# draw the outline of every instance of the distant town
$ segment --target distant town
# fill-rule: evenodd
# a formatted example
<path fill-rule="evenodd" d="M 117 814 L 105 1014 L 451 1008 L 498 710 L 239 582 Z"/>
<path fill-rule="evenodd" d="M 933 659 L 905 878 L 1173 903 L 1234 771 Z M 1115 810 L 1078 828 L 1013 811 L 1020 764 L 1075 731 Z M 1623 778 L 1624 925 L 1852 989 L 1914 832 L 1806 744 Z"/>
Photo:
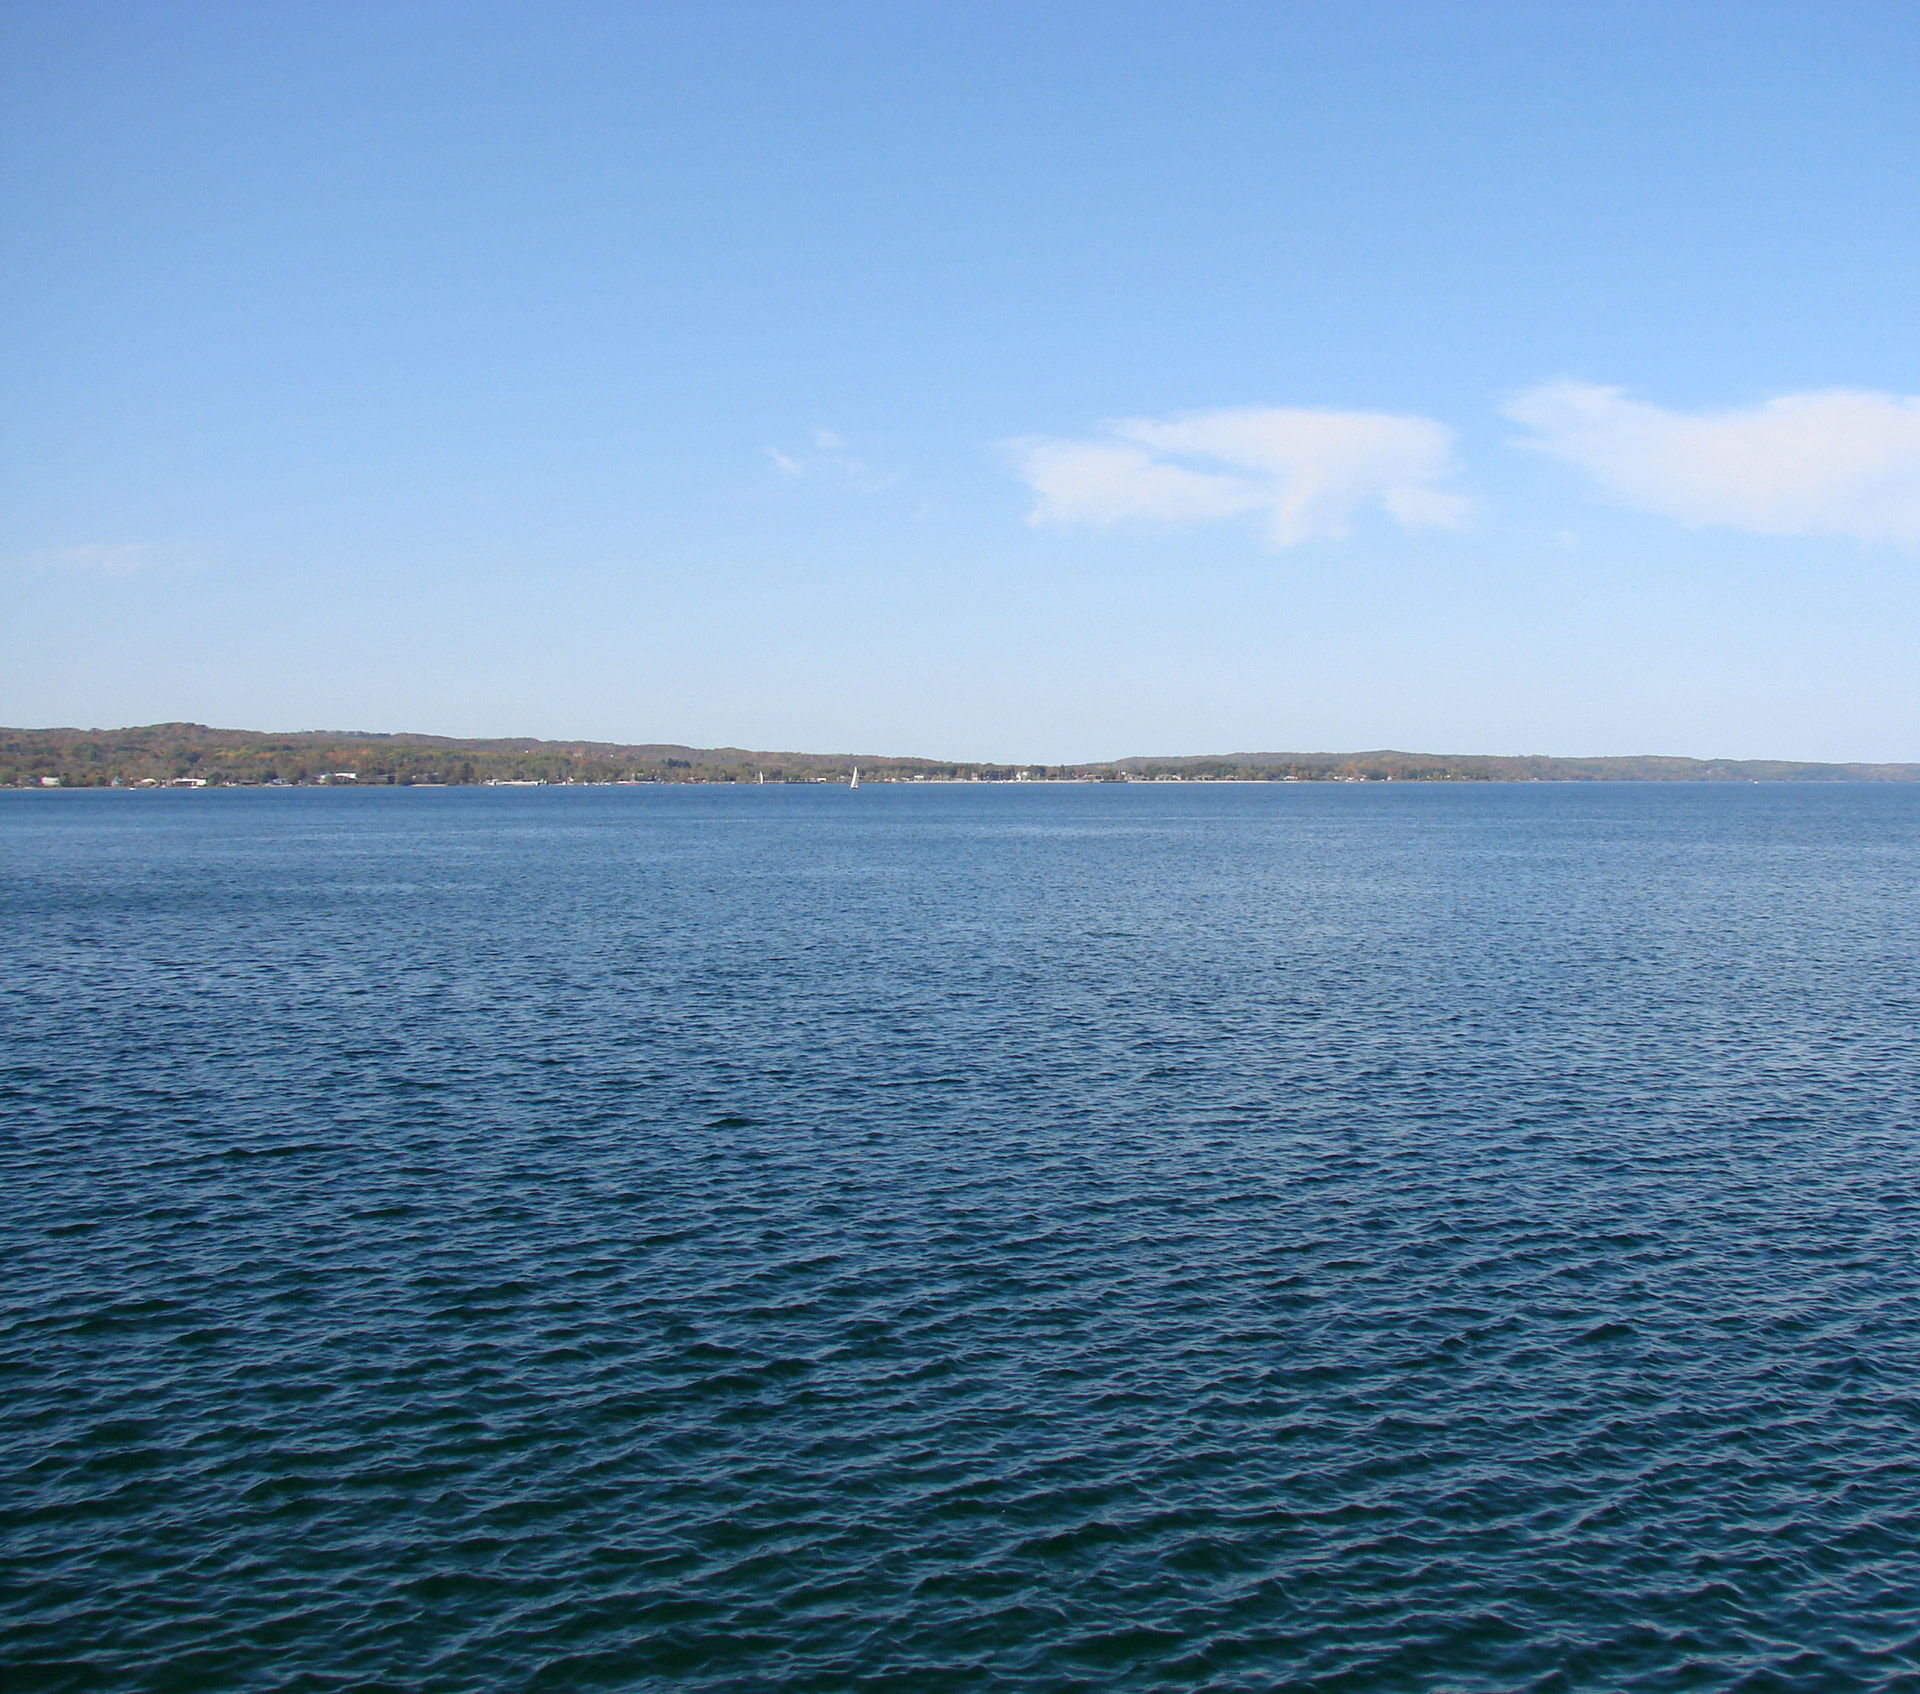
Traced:
<path fill-rule="evenodd" d="M 1370 752 L 1141 756 L 1074 765 L 1019 765 L 868 754 L 812 754 L 678 746 L 522 739 L 455 739 L 425 735 L 334 732 L 268 733 L 177 723 L 111 730 L 0 729 L 0 788 L 165 788 L 847 783 L 857 767 L 862 784 L 925 783 L 1712 781 L 1920 781 L 1920 764 L 1858 764 L 1645 756 L 1582 758 Z"/>

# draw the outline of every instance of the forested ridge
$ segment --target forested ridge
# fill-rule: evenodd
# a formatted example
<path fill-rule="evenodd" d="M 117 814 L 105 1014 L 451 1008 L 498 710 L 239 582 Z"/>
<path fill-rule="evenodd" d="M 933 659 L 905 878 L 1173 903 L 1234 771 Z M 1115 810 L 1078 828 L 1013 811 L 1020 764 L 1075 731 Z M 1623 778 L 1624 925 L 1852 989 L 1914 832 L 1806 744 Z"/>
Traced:
<path fill-rule="evenodd" d="M 1920 781 L 1920 764 L 1818 763 L 1646 756 L 1590 758 L 1423 754 L 1386 750 L 1357 753 L 1255 753 L 1127 758 L 1086 764 L 1022 766 L 869 754 L 822 754 L 522 738 L 462 739 L 416 734 L 323 731 L 271 733 L 176 723 L 117 729 L 0 729 L 0 787 L 315 784 L 393 785 L 515 783 L 725 783 L 846 781 L 855 765 L 871 781 L 1007 780 L 1636 781 Z"/>

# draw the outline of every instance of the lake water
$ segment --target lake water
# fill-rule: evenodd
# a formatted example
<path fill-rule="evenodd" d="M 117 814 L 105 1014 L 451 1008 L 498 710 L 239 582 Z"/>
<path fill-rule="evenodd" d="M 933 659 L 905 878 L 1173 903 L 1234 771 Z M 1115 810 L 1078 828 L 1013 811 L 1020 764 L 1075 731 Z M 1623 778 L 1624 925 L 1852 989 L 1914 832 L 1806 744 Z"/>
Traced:
<path fill-rule="evenodd" d="M 51 793 L 0 795 L 0 1218 L 0 1678 L 8 1689 L 1381 1690 L 1920 1689 L 1920 786 L 1353 785 Z"/>

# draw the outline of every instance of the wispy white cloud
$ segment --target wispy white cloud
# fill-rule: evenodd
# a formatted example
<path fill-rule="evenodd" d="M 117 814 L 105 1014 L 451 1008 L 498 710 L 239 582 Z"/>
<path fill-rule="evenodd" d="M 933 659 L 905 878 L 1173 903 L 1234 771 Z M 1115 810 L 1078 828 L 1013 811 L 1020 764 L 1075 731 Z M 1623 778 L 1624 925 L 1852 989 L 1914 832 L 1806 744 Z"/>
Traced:
<path fill-rule="evenodd" d="M 1074 440 L 1029 440 L 1011 443 L 1021 476 L 1039 497 L 1027 521 L 1039 525 L 1145 519 L 1180 524 L 1244 516 L 1261 517 L 1275 547 L 1345 535 L 1359 510 L 1377 503 L 1406 528 L 1461 526 L 1470 513 L 1469 501 L 1438 486 L 1451 474 L 1450 431 L 1431 419 L 1396 414 L 1251 407 L 1190 413 L 1167 419 L 1126 419 L 1109 422 L 1096 437 Z"/>
<path fill-rule="evenodd" d="M 1698 413 L 1675 412 L 1630 397 L 1622 389 L 1562 381 L 1527 390 L 1508 404 L 1505 415 L 1535 431 L 1526 444 L 1583 468 L 1613 499 L 1697 527 L 1727 527 L 1774 535 L 1836 535 L 1920 545 L 1920 398 L 1851 389 L 1787 395 L 1748 408 Z"/>
<path fill-rule="evenodd" d="M 803 481 L 862 492 L 874 492 L 891 485 L 897 478 L 876 472 L 857 454 L 839 433 L 825 428 L 815 428 L 809 432 L 811 447 L 788 452 L 776 447 L 767 447 L 766 452 L 780 474 L 790 480 Z"/>
<path fill-rule="evenodd" d="M 40 568 L 95 575 L 124 576 L 154 567 L 179 549 L 164 549 L 150 543 L 88 543 L 40 550 L 28 556 L 30 562 Z"/>
<path fill-rule="evenodd" d="M 0 561 L 0 567 L 37 576 L 63 576 L 78 580 L 106 582 L 140 579 L 167 580 L 207 568 L 215 556 L 198 543 L 170 539 L 157 542 L 89 542 L 48 547 L 17 554 Z"/>

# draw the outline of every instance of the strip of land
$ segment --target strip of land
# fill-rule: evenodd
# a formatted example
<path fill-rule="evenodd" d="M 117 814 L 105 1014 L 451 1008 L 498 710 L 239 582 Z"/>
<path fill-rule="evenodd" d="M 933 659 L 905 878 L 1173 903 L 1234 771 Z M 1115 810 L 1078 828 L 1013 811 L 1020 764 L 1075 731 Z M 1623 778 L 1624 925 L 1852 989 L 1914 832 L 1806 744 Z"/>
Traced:
<path fill-rule="evenodd" d="M 1010 765 L 871 754 L 825 754 L 533 739 L 458 739 L 426 735 L 334 732 L 271 733 L 176 723 L 117 729 L 0 729 L 0 787 L 95 787 L 584 783 L 722 783 L 845 782 L 856 765 L 865 781 L 1642 781 L 1920 781 L 1920 764 L 1823 763 L 1646 756 L 1580 758 L 1423 754 L 1386 750 L 1345 754 L 1260 752 L 1166 757 L 1141 756 L 1075 765 Z"/>

